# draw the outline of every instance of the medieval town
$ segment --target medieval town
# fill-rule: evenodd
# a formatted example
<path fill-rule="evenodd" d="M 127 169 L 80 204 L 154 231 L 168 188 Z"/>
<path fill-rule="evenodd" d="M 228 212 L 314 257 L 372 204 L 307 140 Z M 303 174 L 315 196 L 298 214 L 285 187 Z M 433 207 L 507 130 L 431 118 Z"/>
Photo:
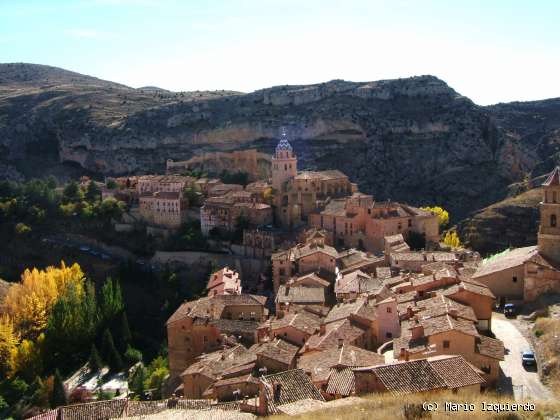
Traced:
<path fill-rule="evenodd" d="M 113 226 L 119 231 L 130 229 L 135 219 L 143 220 L 150 235 L 165 237 L 189 220 L 199 220 L 202 234 L 210 240 L 228 262 L 216 267 L 207 280 L 205 296 L 182 303 L 166 321 L 169 373 L 160 405 L 195 409 L 216 414 L 226 409 L 229 417 L 280 414 L 291 415 L 358 402 L 362 395 L 376 393 L 402 396 L 450 391 L 466 399 L 485 392 L 503 392 L 504 377 L 509 379 L 514 395 L 541 392 L 509 366 L 535 363 L 534 354 L 509 355 L 501 338 L 511 321 L 503 315 L 550 292 L 560 292 L 560 226 L 560 168 L 556 168 L 544 181 L 537 245 L 509 250 L 483 260 L 477 252 L 442 242 L 437 212 L 391 201 L 378 202 L 338 170 L 298 171 L 298 159 L 284 129 L 272 157 L 254 150 L 210 154 L 183 162 L 167 161 L 167 174 L 115 178 L 100 186 L 103 196 L 125 201 L 130 207 L 123 220 Z M 180 175 L 187 170 L 247 172 L 248 185 L 225 183 L 216 178 Z M 114 400 L 103 404 L 119 404 L 120 411 L 135 412 L 142 402 Z M 81 405 L 59 408 L 68 415 L 88 412 Z M 160 254 L 161 259 L 182 261 L 182 252 Z M 238 244 L 230 236 L 241 228 Z"/>

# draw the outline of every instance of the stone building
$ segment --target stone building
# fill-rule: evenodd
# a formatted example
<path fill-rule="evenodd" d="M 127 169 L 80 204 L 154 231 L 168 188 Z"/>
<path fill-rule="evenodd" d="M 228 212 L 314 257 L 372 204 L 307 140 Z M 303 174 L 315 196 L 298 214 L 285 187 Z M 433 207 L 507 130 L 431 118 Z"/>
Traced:
<path fill-rule="evenodd" d="M 200 210 L 201 230 L 204 236 L 208 236 L 213 229 L 222 229 L 223 231 L 230 232 L 235 230 L 237 226 L 238 220 L 243 216 L 250 226 L 255 227 L 263 225 L 270 225 L 273 220 L 273 211 L 270 205 L 253 201 L 245 195 L 233 192 L 220 196 L 207 198 Z"/>
<path fill-rule="evenodd" d="M 179 228 L 187 219 L 188 200 L 183 195 L 181 191 L 158 191 L 156 192 L 144 192 L 139 197 L 139 211 L 142 218 L 149 223 L 168 228 L 173 229 Z"/>
<path fill-rule="evenodd" d="M 439 224 L 437 215 L 417 208 L 393 202 L 375 202 L 372 196 L 356 192 L 349 197 L 327 200 L 323 207 L 309 216 L 309 222 L 310 226 L 326 230 L 331 236 L 331 241 L 339 247 L 352 247 L 378 253 L 385 251 L 385 238 L 400 234 L 406 238 L 412 231 L 424 236 L 428 244 L 439 242 Z M 390 238 L 391 241 L 397 238 Z"/>
<path fill-rule="evenodd" d="M 221 294 L 241 294 L 241 282 L 239 274 L 236 270 L 232 270 L 227 266 L 211 274 L 207 286 L 208 295 L 209 297 Z"/>
<path fill-rule="evenodd" d="M 560 167 L 556 167 L 550 174 L 543 184 L 543 200 L 540 204 L 540 222 L 537 246 L 531 246 L 507 250 L 495 256 L 485 259 L 474 274 L 473 279 L 488 286 L 501 304 L 509 300 L 530 302 L 535 300 L 542 294 L 552 292 L 560 293 L 560 224 Z"/>
<path fill-rule="evenodd" d="M 351 183 L 346 175 L 337 170 L 325 171 L 306 171 L 298 173 L 297 166 L 297 158 L 283 130 L 281 139 L 276 148 L 272 161 L 272 187 L 274 191 L 274 199 L 276 222 L 280 225 L 286 227 L 296 226 L 307 219 L 308 215 L 316 209 L 319 201 L 331 197 L 348 195 L 357 190 L 357 186 Z"/>
<path fill-rule="evenodd" d="M 267 312 L 264 306 L 267 297 L 253 295 L 243 294 L 239 295 L 219 295 L 203 298 L 182 304 L 168 320 L 166 324 L 167 328 L 169 363 L 171 377 L 176 378 L 193 362 L 195 358 L 203 353 L 219 350 L 224 345 L 226 336 L 233 335 L 250 344 L 256 342 L 256 332 L 258 325 L 267 317 Z"/>

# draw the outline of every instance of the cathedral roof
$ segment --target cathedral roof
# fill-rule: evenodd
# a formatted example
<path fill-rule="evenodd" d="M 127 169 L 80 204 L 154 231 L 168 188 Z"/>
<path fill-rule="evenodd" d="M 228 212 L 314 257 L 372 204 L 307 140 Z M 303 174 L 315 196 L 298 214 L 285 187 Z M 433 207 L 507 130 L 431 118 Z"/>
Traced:
<path fill-rule="evenodd" d="M 551 186 L 555 185 L 556 186 L 560 185 L 560 167 L 557 166 L 549 175 L 545 181 L 542 185 L 545 186 Z"/>

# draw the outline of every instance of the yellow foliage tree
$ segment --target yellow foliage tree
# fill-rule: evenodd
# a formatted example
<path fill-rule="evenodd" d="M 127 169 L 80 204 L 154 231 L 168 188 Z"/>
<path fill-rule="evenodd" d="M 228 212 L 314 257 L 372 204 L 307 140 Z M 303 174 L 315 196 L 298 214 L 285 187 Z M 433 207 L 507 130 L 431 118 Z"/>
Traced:
<path fill-rule="evenodd" d="M 453 231 L 449 231 L 445 234 L 443 243 L 454 248 L 457 248 L 461 246 L 461 242 L 457 232 Z"/>
<path fill-rule="evenodd" d="M 35 341 L 27 339 L 22 340 L 22 341 L 13 352 L 13 372 L 17 372 L 22 375 L 27 381 L 31 381 L 42 373 L 43 364 L 43 347 L 45 336 L 44 334 L 40 334 Z"/>
<path fill-rule="evenodd" d="M 437 215 L 438 217 L 440 227 L 442 227 L 446 226 L 449 222 L 449 215 L 448 211 L 447 211 L 441 207 L 437 206 L 433 206 L 435 207 L 423 207 L 420 209 L 431 212 Z"/>
<path fill-rule="evenodd" d="M 0 316 L 0 377 L 6 377 L 13 372 L 14 366 L 14 355 L 18 341 L 18 339 L 14 329 L 13 321 L 5 314 Z"/>
<path fill-rule="evenodd" d="M 14 323 L 16 331 L 20 333 L 23 338 L 35 339 L 46 327 L 51 308 L 59 297 L 64 296 L 69 285 L 74 284 L 79 295 L 84 293 L 84 274 L 80 266 L 76 263 L 68 268 L 62 261 L 60 267 L 48 267 L 44 270 L 32 269 L 26 269 L 22 275 L 20 283 L 11 287 L 6 297 L 5 304 L 7 312 Z"/>

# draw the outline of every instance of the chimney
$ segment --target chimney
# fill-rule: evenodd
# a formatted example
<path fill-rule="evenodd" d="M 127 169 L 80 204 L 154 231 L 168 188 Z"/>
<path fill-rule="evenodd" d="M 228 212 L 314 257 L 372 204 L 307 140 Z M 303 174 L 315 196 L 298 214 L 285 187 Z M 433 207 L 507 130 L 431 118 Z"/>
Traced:
<path fill-rule="evenodd" d="M 452 318 L 457 319 L 458 315 L 458 312 L 456 308 L 450 308 L 448 311 L 449 314 Z"/>
<path fill-rule="evenodd" d="M 338 348 L 340 349 L 342 348 L 344 343 L 344 339 L 342 338 L 338 338 Z"/>
<path fill-rule="evenodd" d="M 320 326 L 320 336 L 324 336 L 326 333 L 326 327 L 325 323 L 321 323 Z"/>
<path fill-rule="evenodd" d="M 283 318 L 284 316 L 284 311 L 281 310 L 276 313 L 276 317 L 278 320 Z M 286 310 L 288 306 L 286 304 Z"/>
<path fill-rule="evenodd" d="M 414 314 L 413 310 L 411 306 L 408 306 L 407 309 L 407 316 L 409 319 L 413 318 Z"/>
<path fill-rule="evenodd" d="M 423 326 L 419 323 L 417 323 L 417 324 L 413 326 L 411 331 L 412 335 L 411 339 L 418 339 L 423 337 L 424 335 L 424 331 Z"/>

